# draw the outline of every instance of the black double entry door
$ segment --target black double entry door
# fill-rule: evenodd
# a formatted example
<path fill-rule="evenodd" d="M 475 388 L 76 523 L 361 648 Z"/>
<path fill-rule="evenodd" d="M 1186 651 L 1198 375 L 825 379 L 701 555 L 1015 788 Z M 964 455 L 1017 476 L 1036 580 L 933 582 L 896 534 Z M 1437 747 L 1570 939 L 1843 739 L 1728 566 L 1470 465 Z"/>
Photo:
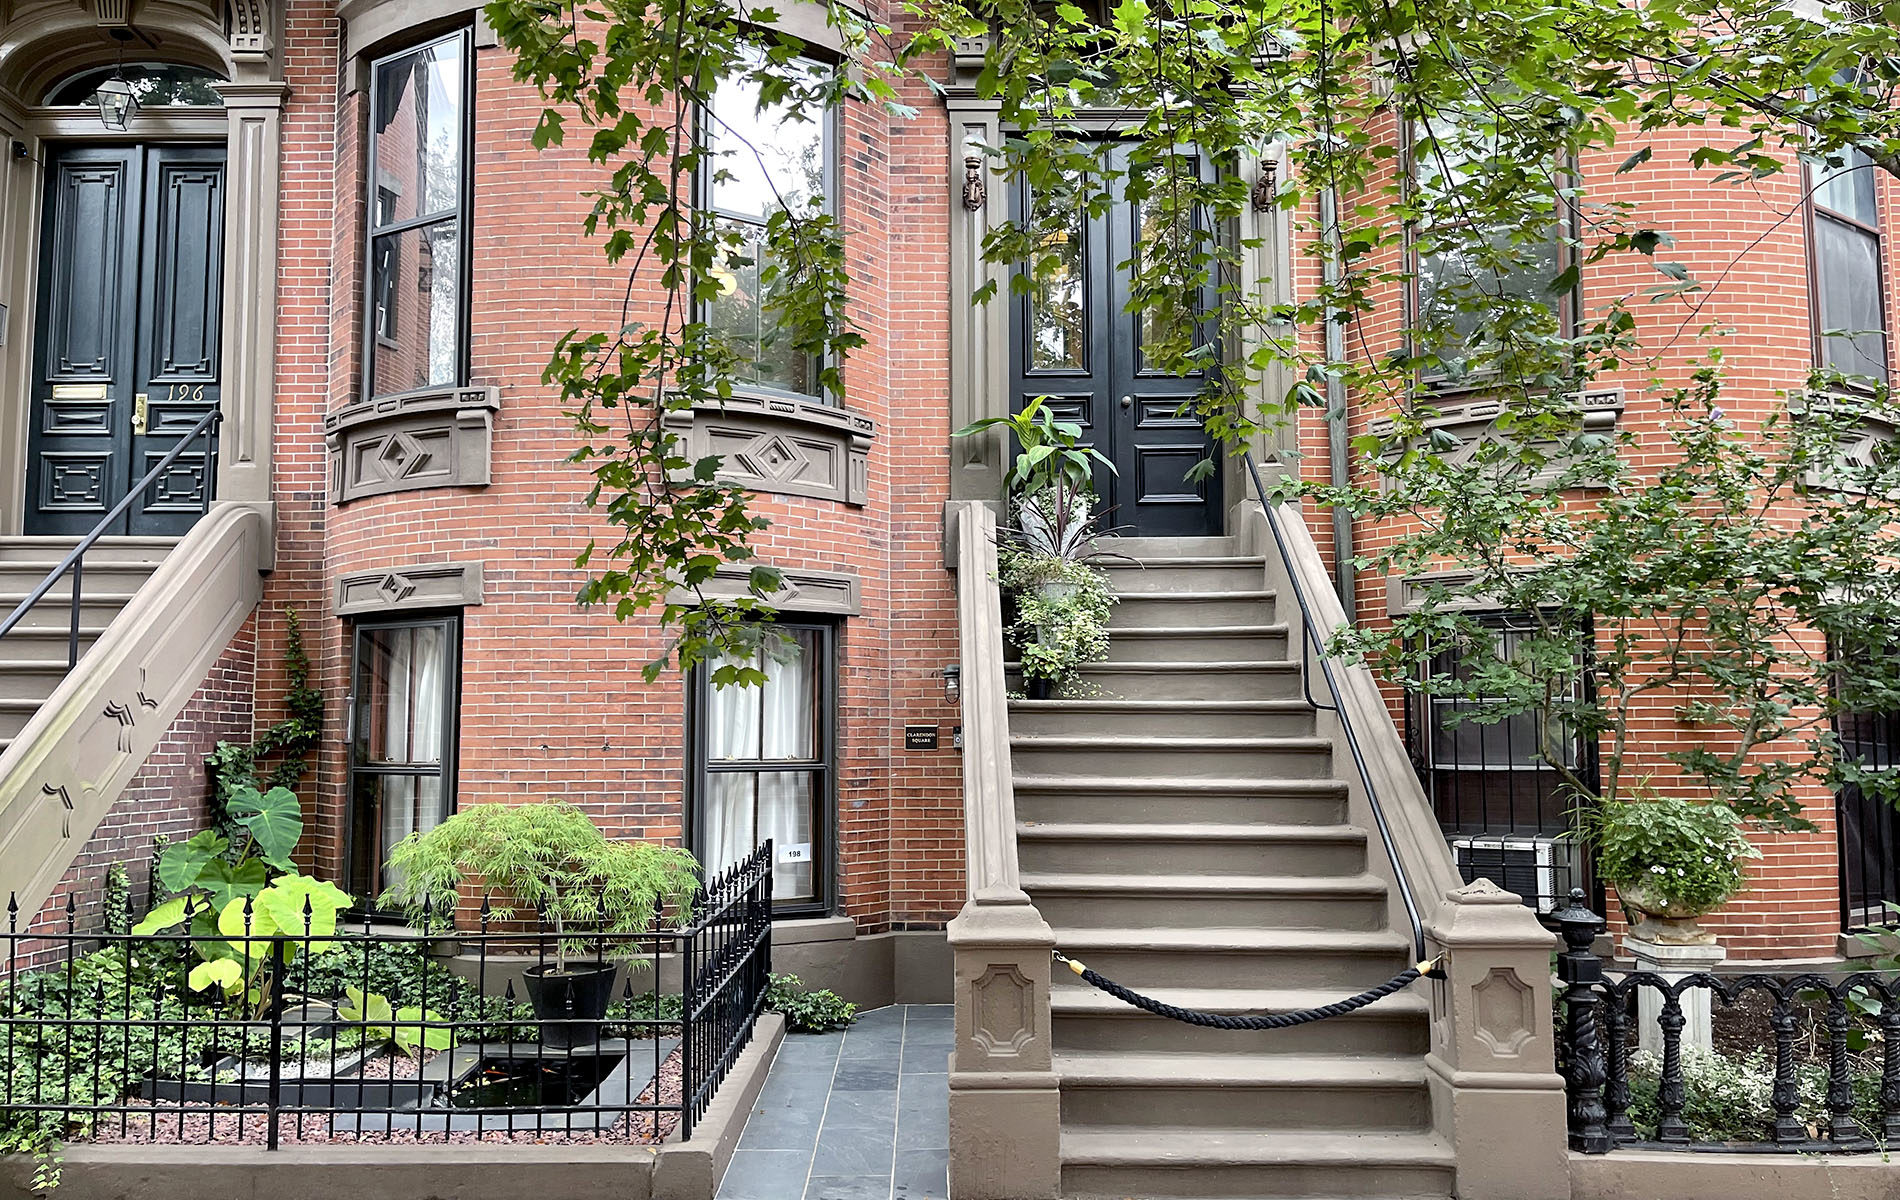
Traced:
<path fill-rule="evenodd" d="M 26 533 L 87 534 L 220 400 L 219 370 L 226 155 L 223 146 L 91 146 L 59 148 L 47 158 L 28 451 Z M 215 451 L 202 440 L 167 467 L 108 533 L 162 536 L 185 532 L 204 509 L 216 476 Z"/>
<path fill-rule="evenodd" d="M 1102 524 L 1113 533 L 1145 536 L 1197 536 L 1222 532 L 1220 458 L 1198 419 L 1182 409 L 1208 385 L 1206 371 L 1178 376 L 1147 365 L 1142 349 L 1155 317 L 1129 312 L 1131 266 L 1141 246 L 1166 235 L 1156 213 L 1118 194 L 1112 206 L 1099 216 L 1078 211 L 1044 242 L 1044 257 L 1058 264 L 1013 301 L 1011 367 L 1012 412 L 1039 396 L 1058 418 L 1082 425 L 1085 439 L 1116 466 L 1113 474 L 1098 468 L 1095 481 Z M 1119 179 L 1128 169 L 1128 147 L 1105 141 L 1099 151 L 1109 159 L 1110 175 Z M 1190 469 L 1210 458 L 1217 469 L 1210 477 L 1192 478 Z M 1026 191 L 1016 197 L 1017 213 L 1038 201 Z M 1210 287 L 1201 310 L 1213 315 L 1218 305 Z M 1216 337 L 1215 320 L 1205 321 L 1203 336 Z M 1208 171 L 1208 163 L 1193 161 L 1189 169 Z"/>

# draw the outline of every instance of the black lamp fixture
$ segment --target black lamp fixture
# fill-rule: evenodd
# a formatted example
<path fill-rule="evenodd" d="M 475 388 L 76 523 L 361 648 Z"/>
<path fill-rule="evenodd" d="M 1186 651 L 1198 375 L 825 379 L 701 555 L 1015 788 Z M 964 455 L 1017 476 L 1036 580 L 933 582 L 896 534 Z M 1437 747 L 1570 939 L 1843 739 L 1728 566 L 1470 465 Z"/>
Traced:
<path fill-rule="evenodd" d="M 123 77 L 123 46 L 133 35 L 126 29 L 112 29 L 111 34 L 119 44 L 119 61 L 113 77 L 102 82 L 94 94 L 93 99 L 98 108 L 102 122 L 109 130 L 124 131 L 136 116 L 139 106 L 137 96 L 131 83 Z"/>

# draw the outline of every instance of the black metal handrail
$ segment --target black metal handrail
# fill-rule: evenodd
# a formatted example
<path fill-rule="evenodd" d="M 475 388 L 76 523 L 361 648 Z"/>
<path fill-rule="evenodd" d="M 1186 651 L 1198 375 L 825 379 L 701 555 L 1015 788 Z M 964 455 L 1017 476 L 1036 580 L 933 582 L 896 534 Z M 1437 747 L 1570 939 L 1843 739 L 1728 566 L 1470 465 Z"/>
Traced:
<path fill-rule="evenodd" d="M 171 465 L 202 436 L 206 439 L 206 476 L 202 494 L 201 512 L 208 512 L 212 489 L 211 437 L 224 416 L 221 409 L 214 408 L 198 420 L 160 460 L 128 490 L 126 494 L 41 581 L 0 624 L 0 640 L 12 632 L 70 570 L 73 576 L 70 606 L 68 671 L 75 667 L 78 659 L 85 555 L 115 522 L 121 519 Z"/>
<path fill-rule="evenodd" d="M 1419 962 L 1429 957 L 1421 918 L 1405 866 L 1400 857 L 1354 725 L 1338 700 L 1342 695 L 1323 645 L 1319 640 L 1311 604 L 1295 570 L 1274 502 L 1268 497 L 1256 463 L 1250 452 L 1242 453 L 1256 497 L 1265 514 L 1301 614 L 1302 638 L 1302 687 L 1305 700 L 1314 707 L 1337 714 L 1394 877 L 1408 920 L 1415 953 Z M 1311 644 L 1335 703 L 1322 703 L 1312 696 L 1305 669 L 1306 645 Z"/>

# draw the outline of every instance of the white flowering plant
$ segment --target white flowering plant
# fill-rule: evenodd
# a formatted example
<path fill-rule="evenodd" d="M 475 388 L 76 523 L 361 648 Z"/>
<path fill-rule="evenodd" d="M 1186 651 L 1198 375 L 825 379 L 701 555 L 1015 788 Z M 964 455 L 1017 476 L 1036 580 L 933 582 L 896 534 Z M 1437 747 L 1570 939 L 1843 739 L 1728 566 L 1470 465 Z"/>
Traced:
<path fill-rule="evenodd" d="M 1679 907 L 1700 912 L 1712 911 L 1747 886 L 1743 863 L 1760 855 L 1743 831 L 1741 818 L 1727 805 L 1638 792 L 1633 798 L 1601 804 L 1585 810 L 1583 829 L 1595 848 L 1598 874 L 1621 889 L 1638 887 Z"/>

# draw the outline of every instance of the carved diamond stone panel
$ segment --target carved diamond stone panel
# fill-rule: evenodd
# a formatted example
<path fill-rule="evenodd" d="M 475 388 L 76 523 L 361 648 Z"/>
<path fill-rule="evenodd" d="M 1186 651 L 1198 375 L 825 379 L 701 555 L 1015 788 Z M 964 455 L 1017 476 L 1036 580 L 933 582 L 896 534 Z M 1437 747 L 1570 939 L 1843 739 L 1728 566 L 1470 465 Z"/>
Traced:
<path fill-rule="evenodd" d="M 1033 985 L 1012 964 L 990 966 L 972 985 L 974 1012 L 972 1027 L 973 1040 L 990 1057 L 1007 1057 L 1020 1054 L 1034 1039 Z"/>
<path fill-rule="evenodd" d="M 326 438 L 332 463 L 331 498 L 338 504 L 390 492 L 448 486 L 486 486 L 490 480 L 493 415 L 500 405 L 497 389 L 475 387 L 410 393 L 354 404 L 331 414 L 326 420 Z"/>
<path fill-rule="evenodd" d="M 461 607 L 483 603 L 483 564 L 479 562 L 405 565 L 394 569 L 384 568 L 346 573 L 337 579 L 335 600 L 337 616 L 349 616 L 406 609 Z"/>
<path fill-rule="evenodd" d="M 868 502 L 868 454 L 875 437 L 875 426 L 868 418 L 834 407 L 775 397 L 736 396 L 722 404 L 670 415 L 666 424 L 680 436 L 685 457 L 691 462 L 716 454 L 721 460 L 720 476 L 756 491 L 819 497 L 859 506 Z"/>

